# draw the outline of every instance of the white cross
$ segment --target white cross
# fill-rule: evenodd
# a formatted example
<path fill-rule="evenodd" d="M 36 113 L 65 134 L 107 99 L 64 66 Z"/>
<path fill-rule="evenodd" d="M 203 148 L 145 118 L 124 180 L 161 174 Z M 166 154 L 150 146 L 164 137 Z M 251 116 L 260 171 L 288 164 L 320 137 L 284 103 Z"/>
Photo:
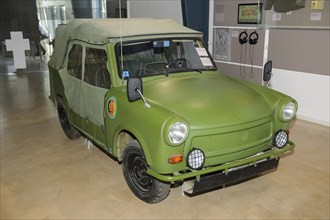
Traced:
<path fill-rule="evenodd" d="M 8 51 L 13 51 L 14 63 L 15 68 L 17 69 L 26 68 L 25 51 L 26 50 L 30 50 L 29 40 L 27 39 L 23 39 L 23 37 L 22 32 L 10 32 L 11 38 L 10 40 L 5 40 L 7 52 Z"/>

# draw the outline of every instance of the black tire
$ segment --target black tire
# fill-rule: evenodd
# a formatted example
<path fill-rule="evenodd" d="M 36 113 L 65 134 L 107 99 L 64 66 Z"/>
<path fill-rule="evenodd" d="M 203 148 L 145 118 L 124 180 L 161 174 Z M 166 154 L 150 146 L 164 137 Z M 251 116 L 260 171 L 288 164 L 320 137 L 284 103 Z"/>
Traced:
<path fill-rule="evenodd" d="M 133 141 L 128 143 L 123 153 L 123 160 L 122 164 L 123 172 L 125 179 L 129 187 L 134 194 L 141 200 L 151 204 L 160 202 L 165 199 L 168 195 L 170 191 L 170 184 L 162 182 L 148 175 L 146 172 L 148 166 L 142 149 L 137 141 Z"/>
<path fill-rule="evenodd" d="M 67 137 L 72 140 L 80 138 L 81 136 L 80 132 L 75 129 L 70 123 L 67 117 L 67 112 L 65 106 L 61 100 L 57 102 L 57 108 L 59 120 L 62 128 Z"/>

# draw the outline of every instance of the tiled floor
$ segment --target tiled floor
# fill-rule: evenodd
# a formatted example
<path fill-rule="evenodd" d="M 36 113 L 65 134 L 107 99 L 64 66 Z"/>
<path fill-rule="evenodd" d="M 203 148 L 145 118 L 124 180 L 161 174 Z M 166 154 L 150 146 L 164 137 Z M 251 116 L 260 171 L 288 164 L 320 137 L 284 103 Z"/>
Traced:
<path fill-rule="evenodd" d="M 211 192 L 192 198 L 181 195 L 181 188 L 173 188 L 168 198 L 161 203 L 150 205 L 143 203 L 133 195 L 126 184 L 122 174 L 121 165 L 95 147 L 89 149 L 83 144 L 84 138 L 72 141 L 66 138 L 59 124 L 56 111 L 48 99 L 49 91 L 48 74 L 45 63 L 39 64 L 37 60 L 28 60 L 28 70 L 13 74 L 13 63 L 7 59 L 2 59 L 0 63 L 1 115 L 1 219 L 164 219 L 300 219 L 304 218 L 317 219 L 329 219 L 329 128 L 299 120 L 295 121 L 291 131 L 291 139 L 297 144 L 294 153 L 283 156 L 277 171 L 235 186 Z"/>

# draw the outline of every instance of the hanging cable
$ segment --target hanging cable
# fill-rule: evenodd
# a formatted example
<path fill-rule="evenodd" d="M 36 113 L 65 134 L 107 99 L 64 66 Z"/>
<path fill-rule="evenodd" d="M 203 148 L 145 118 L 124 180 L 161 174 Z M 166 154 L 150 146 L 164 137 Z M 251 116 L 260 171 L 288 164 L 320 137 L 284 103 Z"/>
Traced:
<path fill-rule="evenodd" d="M 252 32 L 249 36 L 249 44 L 251 45 L 249 49 L 249 56 L 251 63 L 251 67 L 252 65 L 250 72 L 249 76 L 251 77 L 249 78 L 253 78 L 254 76 L 254 61 L 253 63 L 254 59 L 254 44 L 255 46 L 258 42 L 259 36 L 257 32 L 256 31 L 256 30 Z M 252 51 L 251 49 L 252 46 Z"/>
<path fill-rule="evenodd" d="M 249 41 L 248 40 L 248 35 L 246 31 L 247 30 L 245 30 L 241 32 L 239 36 L 239 42 L 241 46 L 240 57 L 240 74 L 243 79 L 247 78 L 246 77 L 245 69 L 246 59 L 246 44 L 245 46 L 244 55 L 244 68 L 242 73 L 242 58 L 243 48 L 243 44 L 245 44 Z"/>
<path fill-rule="evenodd" d="M 250 45 L 249 52 L 249 56 L 251 64 L 251 68 L 249 76 L 251 77 L 249 78 L 254 78 L 254 70 L 253 72 L 254 68 L 254 45 L 252 45 L 251 47 Z M 252 46 L 252 50 L 251 49 Z M 250 52 L 252 51 L 252 53 Z"/>
<path fill-rule="evenodd" d="M 243 46 L 244 45 L 241 45 L 240 60 L 240 74 L 243 79 L 247 78 L 246 77 L 246 56 L 247 46 L 246 44 L 243 49 Z M 242 57 L 243 51 L 244 49 L 244 63 L 242 63 Z M 242 65 L 243 67 L 243 72 L 242 69 Z"/>
<path fill-rule="evenodd" d="M 240 74 L 243 79 L 244 79 L 244 76 L 242 74 L 242 64 L 241 66 L 242 60 L 242 46 L 241 44 L 240 58 Z"/>

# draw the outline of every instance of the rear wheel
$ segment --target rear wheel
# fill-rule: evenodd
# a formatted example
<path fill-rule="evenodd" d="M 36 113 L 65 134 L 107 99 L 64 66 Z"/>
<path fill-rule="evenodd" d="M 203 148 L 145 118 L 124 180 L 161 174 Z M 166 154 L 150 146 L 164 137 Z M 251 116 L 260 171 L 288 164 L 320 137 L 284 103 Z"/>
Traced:
<path fill-rule="evenodd" d="M 170 191 L 170 184 L 162 182 L 152 177 L 147 174 L 147 170 L 148 166 L 142 149 L 137 141 L 133 141 L 128 143 L 123 153 L 123 162 L 122 166 L 125 179 L 132 192 L 140 199 L 148 203 L 156 203 L 160 202 L 165 199 L 168 195 Z"/>
<path fill-rule="evenodd" d="M 61 100 L 57 102 L 57 109 L 60 123 L 62 128 L 64 132 L 68 138 L 74 140 L 72 139 L 77 139 L 81 137 L 81 135 L 70 123 L 67 117 L 67 112 L 65 106 Z"/>

